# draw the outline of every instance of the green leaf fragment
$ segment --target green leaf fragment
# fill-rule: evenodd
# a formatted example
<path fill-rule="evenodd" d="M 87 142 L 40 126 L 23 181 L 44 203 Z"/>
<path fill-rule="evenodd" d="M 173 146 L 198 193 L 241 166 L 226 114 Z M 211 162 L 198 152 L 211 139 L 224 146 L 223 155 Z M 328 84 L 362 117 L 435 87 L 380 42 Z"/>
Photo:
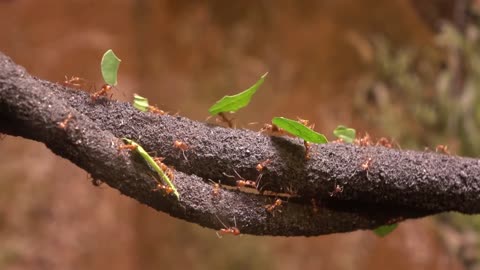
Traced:
<path fill-rule="evenodd" d="M 398 223 L 394 223 L 396 224 L 386 225 L 384 225 L 377 228 L 372 231 L 378 236 L 383 237 L 389 234 L 398 227 Z"/>
<path fill-rule="evenodd" d="M 272 119 L 272 123 L 278 127 L 285 130 L 285 131 L 306 141 L 315 143 L 319 144 L 323 144 L 328 142 L 327 138 L 322 134 L 316 132 L 302 124 L 294 120 L 282 117 L 276 117 Z"/>
<path fill-rule="evenodd" d="M 229 96 L 224 96 L 221 100 L 217 101 L 214 105 L 210 107 L 209 112 L 212 116 L 222 112 L 235 112 L 240 109 L 248 105 L 252 97 L 263 83 L 268 73 L 267 71 L 253 86 L 242 92 L 235 95 Z"/>
<path fill-rule="evenodd" d="M 348 143 L 353 143 L 354 140 L 356 136 L 356 133 L 355 129 L 344 127 L 346 126 L 340 125 L 332 132 L 338 138 Z"/>
<path fill-rule="evenodd" d="M 103 78 L 105 82 L 106 83 L 113 86 L 117 85 L 117 76 L 119 65 L 121 61 L 114 53 L 111 49 L 104 53 L 104 55 L 103 55 L 101 63 L 101 70 Z"/>
<path fill-rule="evenodd" d="M 134 94 L 134 99 L 133 106 L 137 109 L 144 112 L 148 111 L 149 106 L 148 99 L 136 94 Z"/>
<path fill-rule="evenodd" d="M 136 150 L 147 163 L 149 165 L 154 169 L 165 183 L 173 189 L 175 195 L 176 195 L 177 199 L 179 199 L 179 194 L 177 190 L 169 178 L 148 153 L 137 143 L 132 140 L 126 138 L 122 138 L 127 144 L 136 145 Z"/>

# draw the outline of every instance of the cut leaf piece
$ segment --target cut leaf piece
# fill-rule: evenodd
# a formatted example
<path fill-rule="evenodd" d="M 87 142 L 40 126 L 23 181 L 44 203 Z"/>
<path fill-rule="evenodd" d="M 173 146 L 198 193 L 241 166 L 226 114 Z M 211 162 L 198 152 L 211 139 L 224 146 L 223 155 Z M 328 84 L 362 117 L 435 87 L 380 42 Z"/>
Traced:
<path fill-rule="evenodd" d="M 179 194 L 177 190 L 169 178 L 165 173 L 154 160 L 140 145 L 132 140 L 126 138 L 122 138 L 124 142 L 131 145 L 135 145 L 136 146 L 136 150 L 135 151 L 140 154 L 141 157 L 146 161 L 149 166 L 155 170 L 160 177 L 168 186 L 172 188 L 175 195 L 176 195 L 177 199 L 179 199 Z"/>
<path fill-rule="evenodd" d="M 386 225 L 384 225 L 377 228 L 372 231 L 377 235 L 381 237 L 383 237 L 389 234 L 398 227 L 398 223 L 394 223 L 396 224 Z"/>
<path fill-rule="evenodd" d="M 141 111 L 145 112 L 149 110 L 149 106 L 148 99 L 136 94 L 134 94 L 134 99 L 133 106 L 137 109 Z"/>
<path fill-rule="evenodd" d="M 333 132 L 334 135 L 338 138 L 348 143 L 353 143 L 354 139 L 355 139 L 356 133 L 355 129 L 349 128 L 342 125 L 339 125 Z"/>
<path fill-rule="evenodd" d="M 222 112 L 235 112 L 240 109 L 248 105 L 252 97 L 263 83 L 266 76 L 267 76 L 268 72 L 267 72 L 252 86 L 246 90 L 242 92 L 235 95 L 229 96 L 224 96 L 221 100 L 217 101 L 214 105 L 210 107 L 209 112 L 212 116 Z"/>
<path fill-rule="evenodd" d="M 276 117 L 272 119 L 272 123 L 278 127 L 293 135 L 298 137 L 306 141 L 315 143 L 319 144 L 323 144 L 328 142 L 327 138 L 322 134 L 316 132 L 302 124 L 294 120 L 282 117 Z"/>
<path fill-rule="evenodd" d="M 110 48 L 104 55 L 103 55 L 101 63 L 101 70 L 103 78 L 106 84 L 114 86 L 117 85 L 117 76 L 119 65 L 121 61 L 114 53 Z"/>

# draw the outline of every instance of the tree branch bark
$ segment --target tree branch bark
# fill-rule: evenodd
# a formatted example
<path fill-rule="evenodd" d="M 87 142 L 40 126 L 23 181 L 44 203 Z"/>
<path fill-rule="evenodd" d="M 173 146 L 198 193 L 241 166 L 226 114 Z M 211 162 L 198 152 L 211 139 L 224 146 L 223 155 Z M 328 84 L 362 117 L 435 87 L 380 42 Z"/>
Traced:
<path fill-rule="evenodd" d="M 207 227 L 217 229 L 224 228 L 219 219 L 229 226 L 234 226 L 234 220 L 242 233 L 259 235 L 308 236 L 375 228 L 381 225 L 394 223 L 409 218 L 416 218 L 445 211 L 457 211 L 465 213 L 478 213 L 480 209 L 480 160 L 443 155 L 429 152 L 404 151 L 380 147 L 361 147 L 349 144 L 335 143 L 312 146 L 312 159 L 305 161 L 303 143 L 297 139 L 269 136 L 243 129 L 230 129 L 194 121 L 178 116 L 161 116 L 138 111 L 129 104 L 103 98 L 93 101 L 88 93 L 33 77 L 0 52 L 0 132 L 45 143 L 54 153 L 71 161 L 105 183 L 137 201 L 176 217 Z M 118 150 L 122 137 L 133 139 L 146 149 L 165 158 L 164 163 L 175 166 L 175 184 L 180 194 L 180 199 L 153 191 L 157 182 L 148 166 L 134 153 Z M 255 179 L 259 176 L 255 168 L 258 163 L 269 158 L 272 163 L 264 170 L 260 185 L 271 192 L 294 192 L 298 195 L 285 199 L 280 211 L 271 214 L 264 206 L 273 203 L 277 196 L 242 192 L 232 188 L 222 188 L 216 196 L 209 179 L 231 187 L 235 186 L 235 180 L 225 176 L 237 172 L 246 179 Z M 176 139 L 186 143 L 191 147 L 185 153 L 188 159 L 172 144 Z M 64 129 L 59 125 L 70 113 L 72 117 Z M 336 185 L 343 187 L 343 192 L 330 196 Z M 317 203 L 317 210 L 312 205 L 312 198 Z M 368 161 L 368 169 L 362 167 Z"/>

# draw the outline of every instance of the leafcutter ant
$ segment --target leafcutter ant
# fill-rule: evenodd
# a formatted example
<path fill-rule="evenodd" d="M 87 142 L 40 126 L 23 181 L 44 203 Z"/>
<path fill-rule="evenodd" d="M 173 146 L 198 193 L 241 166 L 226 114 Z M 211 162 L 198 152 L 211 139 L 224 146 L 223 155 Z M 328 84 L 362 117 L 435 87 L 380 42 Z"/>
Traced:
<path fill-rule="evenodd" d="M 185 151 L 187 151 L 189 148 L 189 146 L 185 143 L 181 141 L 177 140 L 175 140 L 173 146 L 176 148 L 181 150 L 184 157 L 186 161 L 188 161 L 187 156 L 186 158 Z"/>
<path fill-rule="evenodd" d="M 314 129 L 315 125 L 316 124 L 311 124 L 310 126 L 309 120 L 303 119 L 297 116 L 297 118 L 298 122 L 307 127 L 311 129 Z"/>
<path fill-rule="evenodd" d="M 435 150 L 436 150 L 437 153 L 444 153 L 442 154 L 450 155 L 450 153 L 448 149 L 448 146 L 446 145 L 437 145 Z"/>
<path fill-rule="evenodd" d="M 274 215 L 274 211 L 276 210 L 280 212 L 282 211 L 278 209 L 278 208 L 282 206 L 282 200 L 280 199 L 276 199 L 274 203 L 273 204 L 269 204 L 265 206 L 265 209 L 270 213 L 273 215 Z"/>
<path fill-rule="evenodd" d="M 247 180 L 240 176 L 236 170 L 234 168 L 233 170 L 240 180 L 236 180 L 236 184 L 237 188 L 241 188 L 246 187 L 257 189 L 258 187 L 258 186 L 257 182 L 251 180 Z M 235 178 L 234 176 L 223 173 L 226 176 L 231 178 Z"/>
<path fill-rule="evenodd" d="M 373 143 L 369 134 L 367 133 L 366 132 L 365 136 L 359 139 L 355 139 L 354 142 L 354 144 L 361 146 L 371 146 Z"/>
<path fill-rule="evenodd" d="M 333 191 L 329 193 L 330 197 L 334 197 L 338 194 L 343 192 L 343 187 L 342 187 L 339 185 L 335 184 L 334 189 Z"/>
<path fill-rule="evenodd" d="M 154 160 L 155 162 L 160 168 L 167 176 L 169 179 L 173 181 L 174 179 L 174 174 L 172 168 L 168 167 L 167 165 L 162 162 L 165 158 L 161 157 L 155 157 Z"/>
<path fill-rule="evenodd" d="M 96 101 L 99 97 L 103 96 L 107 96 L 109 90 L 110 91 L 112 88 L 112 86 L 108 84 L 104 84 L 99 91 L 96 92 L 91 95 L 92 101 Z"/>
<path fill-rule="evenodd" d="M 80 88 L 85 84 L 85 80 L 79 77 L 73 76 L 70 78 L 69 79 L 66 75 L 65 77 L 65 81 L 62 84 L 65 86 L 75 87 L 76 88 Z"/>
<path fill-rule="evenodd" d="M 234 217 L 234 222 L 235 226 L 233 227 L 228 227 L 221 221 L 219 217 L 215 214 L 216 218 L 220 221 L 219 222 L 225 227 L 216 232 L 216 233 L 219 238 L 222 238 L 222 235 L 229 234 L 236 236 L 240 235 L 240 231 L 237 227 L 235 216 Z"/>
<path fill-rule="evenodd" d="M 304 140 L 305 154 L 305 160 L 309 160 L 310 158 L 310 143 Z"/>
<path fill-rule="evenodd" d="M 217 183 L 212 180 L 209 179 L 210 183 L 211 181 L 213 185 L 212 195 L 215 197 L 221 196 L 220 195 L 220 190 L 221 188 L 220 183 Z"/>
<path fill-rule="evenodd" d="M 226 112 L 221 112 L 215 115 L 215 122 L 219 124 L 224 123 L 230 128 L 235 128 L 233 121 L 234 118 L 230 119 L 229 119 L 225 113 Z M 212 118 L 212 114 L 211 116 L 207 117 L 206 121 L 207 121 Z"/>
<path fill-rule="evenodd" d="M 236 183 L 237 187 L 241 188 L 242 187 L 246 187 L 255 188 L 256 190 L 257 186 L 257 183 L 255 181 L 249 180 L 237 180 Z"/>
<path fill-rule="evenodd" d="M 257 163 L 256 169 L 258 172 L 262 172 L 264 168 L 265 169 L 271 162 L 271 160 L 269 159 L 267 159 L 263 161 L 258 164 Z"/>
<path fill-rule="evenodd" d="M 156 187 L 151 191 L 159 191 L 159 190 L 164 192 L 166 195 L 170 195 L 171 194 L 174 192 L 173 188 L 169 187 L 171 186 L 164 185 L 160 183 L 158 183 Z"/>
<path fill-rule="evenodd" d="M 163 115 L 167 114 L 166 112 L 154 106 L 150 105 L 148 107 L 148 111 L 155 114 Z"/>
<path fill-rule="evenodd" d="M 264 133 L 274 135 L 285 135 L 286 133 L 285 131 L 274 124 L 263 124 L 265 125 L 261 128 L 260 133 Z"/>
<path fill-rule="evenodd" d="M 372 162 L 372 158 L 368 158 L 361 166 L 363 170 L 367 171 L 369 168 Z"/>
<path fill-rule="evenodd" d="M 122 144 L 118 146 L 118 150 L 131 150 L 133 151 L 137 149 L 137 145 L 127 144 Z"/>
<path fill-rule="evenodd" d="M 217 121 L 223 122 L 227 124 L 229 128 L 234 128 L 233 119 L 229 119 L 224 112 L 217 113 L 219 118 L 216 119 L 220 119 Z"/>
<path fill-rule="evenodd" d="M 387 138 L 383 137 L 381 138 L 377 141 L 376 146 L 382 146 L 388 148 L 392 148 L 393 146 L 391 142 Z"/>
<path fill-rule="evenodd" d="M 72 118 L 73 116 L 70 112 L 67 116 L 67 118 L 63 120 L 64 121 L 58 123 L 58 127 L 62 129 L 66 129 L 67 125 Z"/>

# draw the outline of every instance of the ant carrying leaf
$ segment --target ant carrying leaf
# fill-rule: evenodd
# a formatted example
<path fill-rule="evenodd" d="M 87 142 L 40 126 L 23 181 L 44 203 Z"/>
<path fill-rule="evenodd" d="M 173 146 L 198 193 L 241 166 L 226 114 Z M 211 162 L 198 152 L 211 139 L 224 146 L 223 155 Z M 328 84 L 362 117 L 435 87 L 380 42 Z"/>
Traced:
<path fill-rule="evenodd" d="M 210 107 L 209 112 L 212 116 L 216 115 L 220 117 L 220 121 L 227 123 L 229 127 L 234 127 L 231 119 L 227 118 L 226 113 L 231 112 L 235 112 L 240 109 L 247 106 L 250 102 L 252 97 L 263 83 L 268 73 L 265 73 L 255 84 L 246 90 L 242 92 L 235 95 L 229 96 L 225 96 L 214 104 L 214 105 Z"/>
<path fill-rule="evenodd" d="M 179 194 L 177 190 L 166 173 L 162 170 L 153 157 L 152 157 L 138 144 L 132 140 L 125 138 L 123 138 L 123 140 L 131 150 L 135 150 L 148 164 L 152 168 L 155 170 L 160 177 L 173 191 L 178 200 Z M 121 148 L 127 148 L 122 146 L 121 146 Z"/>
<path fill-rule="evenodd" d="M 334 135 L 338 138 L 345 142 L 349 143 L 353 143 L 355 139 L 356 135 L 356 133 L 355 129 L 349 128 L 342 125 L 339 125 L 333 132 Z"/>

